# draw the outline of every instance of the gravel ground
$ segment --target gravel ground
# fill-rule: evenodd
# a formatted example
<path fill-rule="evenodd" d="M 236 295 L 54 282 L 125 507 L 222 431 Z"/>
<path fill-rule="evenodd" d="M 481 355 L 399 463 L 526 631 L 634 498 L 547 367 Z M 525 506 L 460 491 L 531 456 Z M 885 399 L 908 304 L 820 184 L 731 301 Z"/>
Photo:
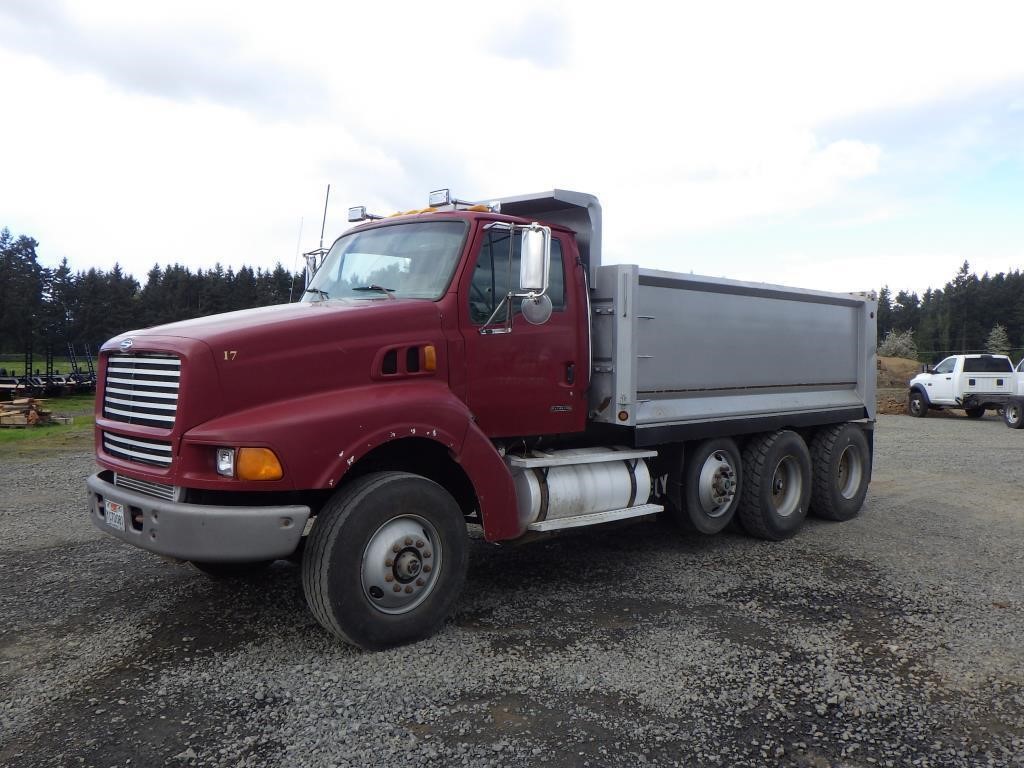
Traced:
<path fill-rule="evenodd" d="M 250 582 L 221 583 L 99 535 L 85 518 L 82 480 L 92 469 L 91 455 L 81 452 L 4 465 L 0 496 L 0 765 L 353 766 L 396 765 L 607 766 L 670 765 L 927 766 L 1024 765 L 1024 513 L 1021 497 L 1023 436 L 991 415 L 980 421 L 882 416 L 877 431 L 875 476 L 862 516 L 844 525 L 811 521 L 794 541 L 768 544 L 735 534 L 689 540 L 654 522 L 580 533 L 522 547 L 496 547 L 474 540 L 467 588 L 454 618 L 438 636 L 414 646 L 371 655 L 334 642 L 319 629 L 304 607 L 297 568 L 283 561 Z"/>

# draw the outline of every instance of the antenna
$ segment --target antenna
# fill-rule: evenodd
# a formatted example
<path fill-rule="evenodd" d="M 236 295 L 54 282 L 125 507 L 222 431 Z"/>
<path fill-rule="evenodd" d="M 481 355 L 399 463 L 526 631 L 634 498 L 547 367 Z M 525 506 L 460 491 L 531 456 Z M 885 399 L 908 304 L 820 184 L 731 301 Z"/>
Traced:
<path fill-rule="evenodd" d="M 325 229 L 327 212 L 330 192 L 330 184 L 328 184 L 326 193 L 319 247 L 315 250 L 302 254 L 306 263 L 306 277 L 305 282 L 307 288 L 311 279 L 315 273 L 320 267 L 327 252 L 323 245 L 323 237 Z"/>
<path fill-rule="evenodd" d="M 323 248 L 323 239 L 325 228 L 326 218 L 329 198 L 330 190 L 330 183 L 327 186 L 325 201 L 324 210 L 320 240 L 319 247 L 321 251 Z"/>

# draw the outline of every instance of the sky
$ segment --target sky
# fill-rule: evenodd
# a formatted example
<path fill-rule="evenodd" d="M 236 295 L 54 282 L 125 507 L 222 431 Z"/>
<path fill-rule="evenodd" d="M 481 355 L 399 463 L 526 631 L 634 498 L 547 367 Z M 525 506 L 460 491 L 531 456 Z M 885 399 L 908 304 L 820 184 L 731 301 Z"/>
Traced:
<path fill-rule="evenodd" d="M 120 266 L 141 280 L 154 263 L 297 268 L 296 253 L 318 246 L 326 185 L 331 184 L 325 240 L 347 230 L 346 208 L 359 204 L 382 214 L 426 205 L 428 191 L 448 186 L 459 199 L 487 200 L 557 187 L 594 193 L 604 208 L 604 261 L 835 291 L 942 287 L 966 259 L 978 274 L 1024 268 L 1024 9 L 1020 2 L 787 2 L 645 3 L 559 2 L 480 3 L 154 2 L 3 0 L 0 4 L 0 226 L 38 239 L 40 261 L 53 267 L 65 256 L 74 270 Z"/>

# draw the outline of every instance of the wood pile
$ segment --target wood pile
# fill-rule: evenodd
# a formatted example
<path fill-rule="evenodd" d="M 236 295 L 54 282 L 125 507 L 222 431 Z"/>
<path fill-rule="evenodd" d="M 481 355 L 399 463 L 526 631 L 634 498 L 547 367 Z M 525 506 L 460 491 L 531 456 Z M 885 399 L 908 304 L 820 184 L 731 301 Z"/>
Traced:
<path fill-rule="evenodd" d="M 0 403 L 0 427 L 8 427 L 21 428 L 53 423 L 54 419 L 51 411 L 44 407 L 45 400 L 33 398 L 21 398 L 5 403 Z"/>

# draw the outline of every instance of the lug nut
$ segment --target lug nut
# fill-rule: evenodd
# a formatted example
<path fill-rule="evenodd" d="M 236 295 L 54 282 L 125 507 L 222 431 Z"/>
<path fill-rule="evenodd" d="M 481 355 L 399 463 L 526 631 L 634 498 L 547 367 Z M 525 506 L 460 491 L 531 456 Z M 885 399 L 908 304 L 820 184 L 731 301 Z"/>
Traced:
<path fill-rule="evenodd" d="M 398 553 L 402 550 L 400 545 L 396 543 L 397 544 L 393 545 L 392 550 L 393 552 Z"/>
<path fill-rule="evenodd" d="M 395 564 L 394 563 L 393 559 L 389 558 L 385 560 L 385 566 L 387 567 L 391 567 Z"/>
<path fill-rule="evenodd" d="M 425 544 L 423 540 L 417 540 L 415 544 L 416 548 L 422 548 Z"/>
<path fill-rule="evenodd" d="M 405 587 L 405 592 L 410 595 L 413 591 L 413 589 L 412 585 L 409 585 Z"/>
<path fill-rule="evenodd" d="M 393 587 L 393 591 L 396 592 L 400 592 L 401 590 L 401 585 L 397 584 L 396 583 Z"/>
<path fill-rule="evenodd" d="M 404 541 L 405 545 L 408 546 L 412 545 L 413 541 L 414 540 L 410 537 L 406 537 Z"/>
<path fill-rule="evenodd" d="M 421 578 L 416 580 L 416 586 L 422 587 L 425 583 L 423 579 Z"/>
<path fill-rule="evenodd" d="M 385 581 L 390 583 L 394 580 L 394 576 L 390 573 L 389 573 L 385 575 Z"/>
<path fill-rule="evenodd" d="M 431 556 L 431 552 L 429 551 L 424 551 L 421 555 L 425 558 L 430 558 Z"/>
<path fill-rule="evenodd" d="M 424 573 L 428 573 L 432 570 L 432 566 L 428 563 L 424 564 L 422 569 Z"/>

